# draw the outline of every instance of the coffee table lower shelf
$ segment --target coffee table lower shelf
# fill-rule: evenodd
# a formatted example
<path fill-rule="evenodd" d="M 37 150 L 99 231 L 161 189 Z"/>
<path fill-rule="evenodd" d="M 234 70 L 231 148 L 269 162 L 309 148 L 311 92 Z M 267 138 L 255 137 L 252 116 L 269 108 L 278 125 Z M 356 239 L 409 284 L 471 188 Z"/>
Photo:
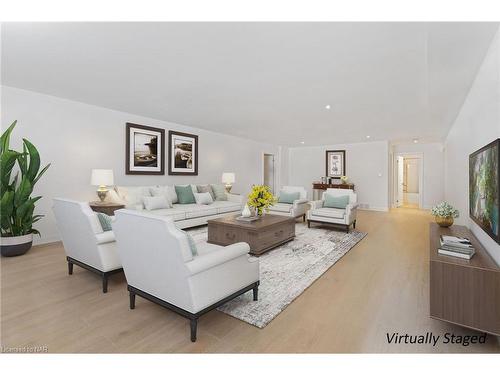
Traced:
<path fill-rule="evenodd" d="M 274 248 L 294 239 L 295 235 L 295 219 L 289 217 L 274 215 L 266 215 L 257 221 L 251 222 L 242 222 L 235 220 L 238 215 L 234 215 L 208 221 L 208 243 L 225 246 L 239 242 L 245 242 L 249 244 L 250 248 L 250 254 L 258 256 Z"/>

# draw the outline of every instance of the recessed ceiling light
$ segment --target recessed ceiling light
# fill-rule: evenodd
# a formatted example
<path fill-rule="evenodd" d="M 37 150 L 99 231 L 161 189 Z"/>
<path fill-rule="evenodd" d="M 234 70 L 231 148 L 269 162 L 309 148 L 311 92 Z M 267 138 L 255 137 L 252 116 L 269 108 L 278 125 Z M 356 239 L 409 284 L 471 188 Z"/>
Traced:
<path fill-rule="evenodd" d="M 303 141 L 300 142 L 301 144 L 305 144 L 305 142 Z"/>
<path fill-rule="evenodd" d="M 418 143 L 418 139 L 414 138 L 416 139 L 413 139 L 413 143 Z"/>
<path fill-rule="evenodd" d="M 325 109 L 330 110 L 331 108 L 331 107 L 328 103 L 325 107 Z"/>
<path fill-rule="evenodd" d="M 367 135 L 366 138 L 369 139 L 372 137 L 369 135 Z"/>

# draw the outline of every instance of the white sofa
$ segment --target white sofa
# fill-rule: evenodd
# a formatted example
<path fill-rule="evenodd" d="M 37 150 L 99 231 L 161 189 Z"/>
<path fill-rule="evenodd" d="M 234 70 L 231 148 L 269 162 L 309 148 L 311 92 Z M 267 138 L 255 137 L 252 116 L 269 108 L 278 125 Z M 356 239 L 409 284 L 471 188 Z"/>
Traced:
<path fill-rule="evenodd" d="M 55 198 L 53 201 L 53 209 L 60 234 L 67 257 L 68 267 L 68 272 L 71 276 L 73 272 L 73 265 L 75 264 L 99 275 L 102 277 L 102 287 L 103 293 L 107 292 L 108 279 L 109 275 L 122 271 L 122 267 L 120 259 L 117 252 L 114 233 L 110 231 L 103 232 L 102 228 L 96 214 L 89 206 L 87 202 L 81 202 L 65 199 Z"/>
<path fill-rule="evenodd" d="M 280 190 L 290 193 L 298 192 L 300 194 L 298 199 L 291 203 L 276 203 L 268 209 L 270 214 L 288 216 L 297 218 L 299 217 L 303 217 L 304 222 L 306 218 L 306 213 L 310 206 L 309 206 L 307 198 L 307 191 L 303 187 L 291 186 L 282 186 L 284 187 Z"/>
<path fill-rule="evenodd" d="M 191 341 L 195 341 L 198 318 L 205 313 L 248 291 L 253 289 L 253 299 L 257 300 L 259 280 L 259 260 L 248 255 L 250 249 L 247 243 L 240 242 L 224 247 L 206 243 L 197 245 L 198 255 L 192 255 L 187 234 L 177 228 L 172 218 L 153 215 L 142 211 L 122 209 L 116 212 L 116 220 L 113 224 L 118 246 L 118 251 L 121 257 L 130 295 L 130 308 L 135 309 L 135 296 L 138 295 L 169 309 L 189 319 L 191 327 Z"/>
<path fill-rule="evenodd" d="M 349 189 L 327 189 L 323 194 L 321 200 L 313 201 L 310 202 L 311 208 L 307 213 L 307 217 L 308 227 L 310 227 L 312 222 L 336 224 L 343 226 L 348 233 L 351 223 L 354 229 L 356 226 L 357 206 L 357 194 L 353 191 Z M 345 209 L 324 207 L 325 194 L 330 194 L 334 196 L 349 196 L 349 202 Z"/>
<path fill-rule="evenodd" d="M 177 197 L 173 186 L 166 186 L 154 185 L 152 186 L 116 186 L 113 191 L 108 192 L 108 200 L 124 204 L 126 209 L 139 210 L 144 210 L 154 215 L 171 217 L 178 228 L 187 228 L 207 224 L 207 220 L 225 216 L 230 214 L 234 214 L 242 210 L 244 196 L 227 193 L 227 201 L 215 201 L 209 205 L 195 204 L 181 204 L 177 203 Z M 142 201 L 144 196 L 152 196 L 151 190 L 155 188 L 164 188 L 168 189 L 173 206 L 172 208 L 159 209 L 147 211 Z M 196 185 L 191 185 L 193 191 L 196 191 Z"/>

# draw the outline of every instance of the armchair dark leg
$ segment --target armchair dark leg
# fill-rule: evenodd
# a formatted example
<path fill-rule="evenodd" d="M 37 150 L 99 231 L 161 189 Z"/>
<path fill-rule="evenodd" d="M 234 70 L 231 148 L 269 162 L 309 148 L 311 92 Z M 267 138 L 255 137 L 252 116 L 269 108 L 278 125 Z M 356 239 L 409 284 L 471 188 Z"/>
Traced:
<path fill-rule="evenodd" d="M 191 340 L 192 342 L 196 342 L 197 330 L 197 326 L 198 320 L 197 318 L 193 318 L 191 319 L 190 320 Z"/>
<path fill-rule="evenodd" d="M 73 274 L 73 264 L 72 262 L 68 260 L 68 274 L 71 275 Z"/>
<path fill-rule="evenodd" d="M 130 309 L 135 309 L 135 298 L 136 294 L 134 292 L 130 291 L 129 291 L 130 307 Z"/>
<path fill-rule="evenodd" d="M 103 293 L 107 293 L 108 289 L 108 276 L 105 274 L 103 274 L 102 277 L 102 287 Z"/>
<path fill-rule="evenodd" d="M 304 214 L 303 217 L 303 222 L 307 221 L 306 220 L 306 214 Z"/>
<path fill-rule="evenodd" d="M 308 228 L 312 227 L 311 226 L 310 220 L 307 221 Z"/>
<path fill-rule="evenodd" d="M 356 227 L 356 220 L 354 220 L 353 223 L 353 229 L 357 228 Z"/>
<path fill-rule="evenodd" d="M 253 289 L 253 301 L 257 301 L 258 299 L 258 285 L 256 285 Z"/>
<path fill-rule="evenodd" d="M 346 233 L 350 233 L 349 232 L 350 225 L 346 225 Z"/>

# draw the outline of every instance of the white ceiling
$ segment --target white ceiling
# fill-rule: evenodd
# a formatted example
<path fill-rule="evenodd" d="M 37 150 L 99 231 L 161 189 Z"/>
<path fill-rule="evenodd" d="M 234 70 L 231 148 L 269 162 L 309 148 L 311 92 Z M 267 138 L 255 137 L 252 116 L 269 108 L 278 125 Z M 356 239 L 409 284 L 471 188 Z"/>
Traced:
<path fill-rule="evenodd" d="M 378 140 L 406 141 L 417 137 L 423 141 L 443 140 L 457 114 L 498 27 L 497 23 L 9 23 L 2 25 L 2 84 L 53 95 L 136 114 L 282 145 L 312 145 L 357 142 Z"/>

